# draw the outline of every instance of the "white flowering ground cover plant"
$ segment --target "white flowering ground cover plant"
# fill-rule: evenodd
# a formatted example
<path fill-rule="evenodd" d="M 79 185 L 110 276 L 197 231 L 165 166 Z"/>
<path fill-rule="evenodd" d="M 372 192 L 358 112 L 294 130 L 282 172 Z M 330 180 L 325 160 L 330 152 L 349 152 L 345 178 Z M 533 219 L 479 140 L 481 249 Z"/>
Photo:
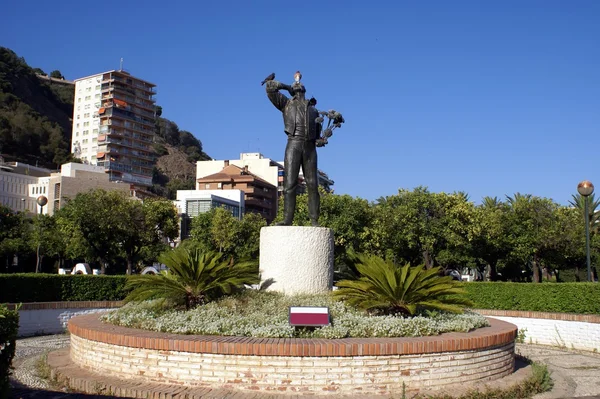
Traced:
<path fill-rule="evenodd" d="M 130 303 L 115 311 L 106 314 L 101 318 L 105 322 L 127 327 L 171 333 L 202 335 L 241 336 L 263 338 L 322 338 L 409 337 L 437 335 L 446 332 L 467 332 L 477 328 L 489 326 L 489 322 L 481 315 L 471 312 L 460 314 L 434 312 L 410 317 L 384 315 L 370 315 L 333 299 L 330 295 L 288 296 L 279 293 L 249 290 L 242 293 L 200 306 L 188 311 L 175 310 L 159 300 Z M 332 325 L 319 328 L 296 328 L 289 325 L 288 314 L 289 306 L 329 306 Z"/>

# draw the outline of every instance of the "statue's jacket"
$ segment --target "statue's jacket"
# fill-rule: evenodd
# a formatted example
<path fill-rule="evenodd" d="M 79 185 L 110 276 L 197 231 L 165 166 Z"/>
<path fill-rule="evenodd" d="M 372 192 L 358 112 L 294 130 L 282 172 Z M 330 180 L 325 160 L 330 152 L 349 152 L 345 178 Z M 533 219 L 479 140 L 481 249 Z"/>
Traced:
<path fill-rule="evenodd" d="M 318 111 L 314 106 L 309 106 L 308 100 L 304 99 L 289 99 L 278 90 L 289 87 L 278 82 L 272 82 L 276 84 L 271 85 L 267 84 L 267 96 L 276 108 L 282 112 L 284 121 L 284 130 L 290 139 L 294 139 L 294 135 L 299 135 L 303 139 L 309 141 L 313 141 L 320 137 L 322 125 L 316 122 L 316 118 L 319 116 Z M 303 126 L 308 126 L 308 133 L 299 131 L 296 127 L 302 121 L 298 118 L 307 118 Z"/>

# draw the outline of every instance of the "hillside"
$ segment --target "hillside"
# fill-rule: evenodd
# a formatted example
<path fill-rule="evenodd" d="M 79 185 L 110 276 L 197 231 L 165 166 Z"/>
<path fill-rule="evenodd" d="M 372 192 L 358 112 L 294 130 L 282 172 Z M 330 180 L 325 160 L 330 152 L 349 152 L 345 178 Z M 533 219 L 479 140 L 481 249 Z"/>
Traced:
<path fill-rule="evenodd" d="M 0 47 L 0 151 L 7 159 L 21 161 L 51 168 L 55 168 L 62 163 L 67 162 L 71 159 L 70 151 L 71 119 L 73 107 L 73 95 L 69 97 L 60 94 L 51 84 L 40 81 L 31 67 L 27 65 L 23 58 L 19 58 L 15 53 L 8 49 Z"/>
<path fill-rule="evenodd" d="M 18 161 L 56 169 L 64 162 L 75 161 L 70 151 L 74 94 L 74 88 L 37 76 L 44 73 L 41 69 L 30 67 L 24 59 L 9 49 L 0 47 L 0 153 L 7 161 Z M 161 196 L 173 197 L 176 189 L 193 188 L 195 175 L 195 161 L 211 158 L 203 151 L 202 144 L 192 133 L 179 129 L 176 123 L 162 117 L 162 107 L 156 106 L 156 139 L 154 150 L 157 156 L 157 163 L 152 190 Z M 51 75 L 60 75 L 60 71 L 53 71 Z"/>

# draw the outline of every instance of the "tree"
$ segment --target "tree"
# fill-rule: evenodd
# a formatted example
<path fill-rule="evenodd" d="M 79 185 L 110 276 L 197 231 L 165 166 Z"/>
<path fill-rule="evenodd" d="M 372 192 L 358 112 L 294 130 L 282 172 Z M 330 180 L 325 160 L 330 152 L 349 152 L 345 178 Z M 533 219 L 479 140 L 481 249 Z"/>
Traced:
<path fill-rule="evenodd" d="M 98 189 L 84 193 L 79 193 L 75 198 L 68 201 L 63 211 L 63 217 L 67 218 L 72 226 L 76 226 L 78 231 L 77 236 L 85 241 L 85 245 L 89 248 L 88 253 L 92 255 L 93 259 L 100 261 L 102 273 L 104 273 L 109 260 L 117 258 L 122 249 L 123 239 L 122 235 L 124 214 L 125 206 L 125 201 L 132 201 L 121 192 Z"/>
<path fill-rule="evenodd" d="M 533 272 L 533 282 L 541 282 L 540 270 L 545 252 L 552 250 L 552 246 L 556 244 L 556 217 L 555 212 L 559 206 L 549 199 L 516 193 L 513 197 L 506 197 L 510 207 L 509 220 L 511 231 L 511 244 L 513 248 L 511 255 L 525 264 L 530 264 Z"/>
<path fill-rule="evenodd" d="M 22 212 L 15 212 L 11 209 L 1 204 L 0 205 L 0 259 L 4 258 L 6 268 L 12 262 L 13 256 L 31 251 L 28 243 L 31 224 Z"/>
<path fill-rule="evenodd" d="M 50 216 L 39 214 L 33 220 L 33 227 L 32 225 L 30 244 L 32 248 L 36 253 L 36 265 L 35 272 L 37 273 L 41 272 L 42 261 L 45 256 L 56 256 L 63 252 L 62 246 L 65 245 L 57 231 L 56 219 Z"/>
<path fill-rule="evenodd" d="M 332 292 L 335 298 L 341 299 L 352 305 L 371 311 L 377 311 L 389 314 L 413 315 L 421 309 L 430 309 L 461 313 L 464 306 L 472 306 L 472 302 L 467 299 L 466 292 L 462 289 L 449 276 L 439 277 L 439 267 L 427 270 L 422 267 L 412 267 L 408 264 L 402 267 L 397 267 L 390 262 L 375 256 L 357 255 L 352 258 L 360 277 L 356 280 L 344 280 L 337 283 L 338 290 Z"/>
<path fill-rule="evenodd" d="M 130 301 L 136 301 L 157 298 L 167 299 L 178 305 L 183 305 L 188 309 L 211 301 L 225 294 L 229 294 L 247 284 L 250 285 L 259 283 L 258 262 L 254 261 L 233 262 L 233 258 L 223 258 L 223 254 L 212 252 L 190 251 L 184 248 L 179 247 L 161 254 L 159 261 L 168 267 L 168 271 L 156 276 L 148 275 L 130 276 L 126 286 L 133 289 L 126 299 Z"/>
<path fill-rule="evenodd" d="M 238 260 L 245 259 L 258 259 L 259 255 L 260 241 L 260 230 L 267 225 L 266 220 L 259 214 L 250 212 L 245 214 L 242 219 L 238 224 L 237 233 L 234 240 L 234 259 Z"/>
<path fill-rule="evenodd" d="M 174 239 L 178 234 L 178 225 L 177 212 L 171 201 L 149 199 L 142 202 L 130 200 L 123 201 L 120 213 L 123 215 L 120 228 L 115 232 L 122 241 L 122 246 L 127 262 L 127 274 L 132 274 L 133 267 L 140 258 L 141 253 L 146 249 L 157 246 L 169 239 Z"/>
<path fill-rule="evenodd" d="M 600 226 L 600 199 L 596 200 L 593 192 L 588 198 L 588 214 L 587 218 L 589 225 L 590 233 L 593 234 L 597 233 Z M 572 195 L 572 200 L 569 201 L 570 204 L 577 209 L 580 213 L 580 218 L 585 219 L 585 197 L 579 194 L 575 195 Z"/>
<path fill-rule="evenodd" d="M 60 71 L 58 70 L 53 70 L 52 72 L 51 70 L 50 77 L 53 78 L 60 79 L 64 79 L 64 77 Z"/>
<path fill-rule="evenodd" d="M 498 264 L 507 257 L 511 250 L 511 247 L 509 238 L 511 233 L 508 216 L 509 206 L 501 201 L 497 198 L 484 197 L 481 205 L 475 208 L 473 222 L 470 227 L 469 239 L 473 252 L 474 257 L 482 260 L 489 269 L 489 279 L 494 282 L 498 277 Z"/>
<path fill-rule="evenodd" d="M 238 232 L 238 222 L 229 211 L 223 208 L 219 207 L 214 210 L 210 231 L 211 233 L 211 238 L 220 253 L 229 251 L 235 243 L 235 238 Z"/>
<path fill-rule="evenodd" d="M 397 195 L 380 198 L 375 206 L 372 233 L 373 240 L 371 244 L 375 252 L 397 263 L 423 263 L 427 269 L 433 268 L 436 263 L 441 252 L 449 249 L 464 251 L 468 235 L 468 229 L 472 219 L 473 204 L 467 201 L 466 196 L 462 194 L 430 193 L 426 187 L 418 187 L 411 191 L 400 189 Z"/>

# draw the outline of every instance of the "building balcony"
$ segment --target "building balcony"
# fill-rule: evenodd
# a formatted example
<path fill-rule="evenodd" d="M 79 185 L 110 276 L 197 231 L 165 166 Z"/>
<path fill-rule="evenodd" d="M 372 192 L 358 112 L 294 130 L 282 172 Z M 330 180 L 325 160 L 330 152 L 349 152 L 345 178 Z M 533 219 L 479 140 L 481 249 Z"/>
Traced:
<path fill-rule="evenodd" d="M 97 163 L 98 166 L 103 166 L 105 169 L 105 171 L 112 171 L 128 173 L 135 173 L 144 176 L 152 176 L 152 168 L 144 168 L 139 166 L 127 164 L 118 161 L 108 160 L 98 160 Z"/>
<path fill-rule="evenodd" d="M 273 193 L 273 191 L 266 192 L 260 187 L 248 187 L 243 189 L 244 193 L 249 195 L 253 197 L 270 198 L 272 197 Z M 274 187 L 273 189 L 269 189 L 271 190 L 275 190 Z"/>
<path fill-rule="evenodd" d="M 105 145 L 99 146 L 97 149 L 97 154 L 101 154 L 104 153 L 109 154 L 124 155 L 131 159 L 131 164 L 135 165 L 144 166 L 154 166 L 155 157 L 148 153 L 144 153 L 134 149 L 129 149 L 124 140 L 119 140 L 119 142 L 115 142 L 116 140 L 112 140 L 113 142 L 108 142 L 104 141 Z"/>
<path fill-rule="evenodd" d="M 126 137 L 127 135 L 120 133 L 112 134 L 106 133 L 98 135 L 98 144 L 115 144 L 125 146 L 132 147 L 144 150 L 150 152 L 151 150 L 150 146 L 134 140 L 130 140 L 118 138 L 119 137 Z"/>
<path fill-rule="evenodd" d="M 246 199 L 245 197 L 245 202 L 246 206 L 251 206 L 263 208 L 271 210 L 272 208 L 273 210 L 273 204 L 271 201 L 267 201 L 256 198 L 248 197 Z"/>

